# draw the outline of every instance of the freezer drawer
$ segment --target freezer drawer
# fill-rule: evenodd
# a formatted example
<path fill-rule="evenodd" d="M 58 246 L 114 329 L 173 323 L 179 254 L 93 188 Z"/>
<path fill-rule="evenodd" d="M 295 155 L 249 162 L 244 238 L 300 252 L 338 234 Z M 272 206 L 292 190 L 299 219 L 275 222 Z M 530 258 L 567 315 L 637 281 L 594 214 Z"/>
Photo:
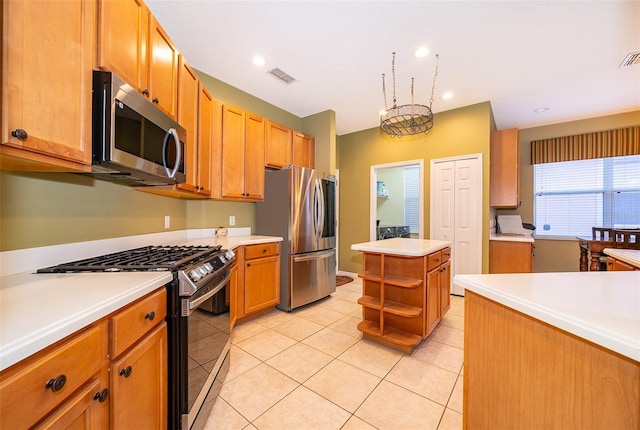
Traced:
<path fill-rule="evenodd" d="M 290 276 L 289 291 L 287 291 L 288 300 L 282 294 L 280 307 L 285 310 L 290 310 L 307 304 L 327 296 L 336 291 L 336 258 L 335 249 L 321 251 L 310 253 L 294 255 L 290 256 Z"/>

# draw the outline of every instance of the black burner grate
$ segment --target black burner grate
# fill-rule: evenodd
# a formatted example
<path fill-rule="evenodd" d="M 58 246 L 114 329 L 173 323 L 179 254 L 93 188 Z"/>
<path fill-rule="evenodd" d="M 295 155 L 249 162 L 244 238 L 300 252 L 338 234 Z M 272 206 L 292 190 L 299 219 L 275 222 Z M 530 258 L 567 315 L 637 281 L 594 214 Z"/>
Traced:
<path fill-rule="evenodd" d="M 148 246 L 90 258 L 62 264 L 37 270 L 37 273 L 58 273 L 92 271 L 96 272 L 111 271 L 151 271 L 155 270 L 162 271 L 175 271 L 195 261 L 216 253 L 221 249 L 221 245 L 216 246 Z"/>

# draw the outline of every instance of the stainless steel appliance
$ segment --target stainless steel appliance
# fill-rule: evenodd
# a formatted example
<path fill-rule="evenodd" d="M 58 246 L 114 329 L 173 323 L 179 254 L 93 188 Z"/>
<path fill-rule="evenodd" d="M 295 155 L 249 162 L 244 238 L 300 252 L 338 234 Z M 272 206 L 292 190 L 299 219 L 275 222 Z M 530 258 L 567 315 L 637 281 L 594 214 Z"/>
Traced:
<path fill-rule="evenodd" d="M 334 292 L 336 287 L 336 240 L 335 235 L 336 227 L 335 200 L 336 184 L 334 176 L 306 168 L 291 166 L 281 170 L 267 171 L 265 175 L 265 201 L 256 203 L 256 233 L 283 237 L 281 265 L 281 277 L 280 304 L 276 307 L 288 311 L 327 296 Z"/>
<path fill-rule="evenodd" d="M 109 72 L 93 71 L 93 100 L 92 175 L 99 178 L 133 186 L 171 185 L 185 181 L 185 149 L 186 131 L 175 121 L 117 76 Z"/>
<path fill-rule="evenodd" d="M 213 300 L 224 300 L 230 274 L 230 267 L 236 259 L 232 251 L 223 250 L 220 246 L 149 246 L 38 269 L 37 273 L 58 273 L 92 271 L 114 272 L 121 271 L 167 270 L 173 272 L 173 280 L 167 287 L 168 359 L 169 363 L 168 382 L 168 421 L 170 430 L 189 429 L 197 421 L 206 420 L 228 370 L 230 341 L 230 327 L 229 314 L 224 307 L 217 306 L 218 314 L 203 310 Z"/>

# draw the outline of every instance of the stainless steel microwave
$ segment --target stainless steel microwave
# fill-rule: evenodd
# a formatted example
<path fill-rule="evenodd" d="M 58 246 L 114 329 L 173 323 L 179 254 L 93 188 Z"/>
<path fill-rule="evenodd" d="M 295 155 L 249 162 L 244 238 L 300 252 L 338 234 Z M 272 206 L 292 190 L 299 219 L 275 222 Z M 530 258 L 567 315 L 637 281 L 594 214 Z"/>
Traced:
<path fill-rule="evenodd" d="M 137 91 L 113 73 L 101 71 L 93 71 L 92 175 L 99 178 L 133 186 L 152 186 L 177 184 L 185 181 L 185 150 L 186 130 Z"/>

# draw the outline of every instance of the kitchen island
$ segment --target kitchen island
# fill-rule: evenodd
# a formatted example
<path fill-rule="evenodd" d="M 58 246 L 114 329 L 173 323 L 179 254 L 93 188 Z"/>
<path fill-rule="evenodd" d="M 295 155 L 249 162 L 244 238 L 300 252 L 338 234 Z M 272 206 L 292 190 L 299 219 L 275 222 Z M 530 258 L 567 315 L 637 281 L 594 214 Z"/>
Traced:
<path fill-rule="evenodd" d="M 640 421 L 640 272 L 574 272 L 570 273 L 502 274 L 488 275 L 459 275 L 454 278 L 455 284 L 466 289 L 465 297 L 463 422 L 466 429 L 497 429 L 551 428 L 574 429 L 594 428 L 611 429 L 638 429 Z"/>
<path fill-rule="evenodd" d="M 363 320 L 357 325 L 364 337 L 403 351 L 409 353 L 424 339 L 431 333 L 449 308 L 449 303 L 451 280 L 451 242 L 445 241 L 399 238 L 353 244 L 350 248 L 363 252 L 363 271 L 359 275 L 363 280 L 363 295 L 357 302 L 363 306 Z"/>

